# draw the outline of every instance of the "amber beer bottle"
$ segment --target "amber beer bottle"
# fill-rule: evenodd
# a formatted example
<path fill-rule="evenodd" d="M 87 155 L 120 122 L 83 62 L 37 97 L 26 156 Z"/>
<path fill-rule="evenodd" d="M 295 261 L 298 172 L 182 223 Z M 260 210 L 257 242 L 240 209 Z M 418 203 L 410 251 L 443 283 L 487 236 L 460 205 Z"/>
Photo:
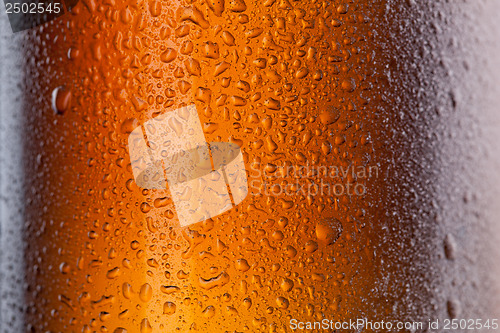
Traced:
<path fill-rule="evenodd" d="M 415 150 L 413 145 L 432 135 L 413 127 L 419 115 L 430 121 L 458 103 L 452 92 L 437 112 L 429 96 L 417 95 L 414 79 L 420 70 L 432 76 L 439 60 L 423 69 L 413 63 L 427 64 L 426 45 L 410 33 L 404 35 L 401 15 L 413 18 L 433 11 L 411 1 L 392 6 L 382 1 L 213 0 L 123 1 L 82 0 L 68 14 L 28 32 L 25 39 L 26 221 L 27 330 L 31 332 L 292 332 L 291 323 L 314 324 L 308 331 L 341 332 L 333 326 L 318 328 L 317 323 L 347 322 L 351 320 L 428 319 L 430 315 L 457 316 L 461 297 L 431 297 L 442 281 L 438 266 L 451 263 L 457 241 L 443 235 L 438 221 L 442 218 L 430 194 L 425 167 L 410 169 L 403 161 L 422 161 L 430 149 Z M 429 28 L 430 44 L 439 46 L 429 26 L 449 13 L 445 3 L 442 15 L 408 21 L 416 35 Z M 446 258 L 439 254 L 445 239 Z M 416 106 L 411 98 L 421 98 Z"/>

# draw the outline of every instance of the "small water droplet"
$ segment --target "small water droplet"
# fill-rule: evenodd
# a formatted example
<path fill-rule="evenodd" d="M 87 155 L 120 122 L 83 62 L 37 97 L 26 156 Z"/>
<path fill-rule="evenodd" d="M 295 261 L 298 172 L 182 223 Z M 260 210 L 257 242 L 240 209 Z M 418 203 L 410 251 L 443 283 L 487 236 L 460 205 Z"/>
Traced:
<path fill-rule="evenodd" d="M 72 96 L 71 91 L 67 90 L 65 87 L 61 86 L 53 90 L 52 97 L 52 107 L 53 109 L 56 113 L 61 115 L 65 113 L 69 108 L 71 104 L 71 98 Z"/>

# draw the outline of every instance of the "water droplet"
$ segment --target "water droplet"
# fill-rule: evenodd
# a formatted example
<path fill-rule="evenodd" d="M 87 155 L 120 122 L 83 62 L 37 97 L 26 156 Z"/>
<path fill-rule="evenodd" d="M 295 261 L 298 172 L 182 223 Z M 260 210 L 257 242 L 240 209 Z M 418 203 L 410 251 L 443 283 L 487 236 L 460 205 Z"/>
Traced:
<path fill-rule="evenodd" d="M 454 238 L 451 234 L 449 234 L 445 237 L 444 242 L 444 244 L 443 242 L 445 255 L 448 260 L 455 260 L 456 258 L 457 246 L 456 242 Z"/>
<path fill-rule="evenodd" d="M 451 299 L 447 301 L 447 310 L 448 314 L 451 319 L 454 319 L 459 317 L 461 313 L 461 307 L 459 302 L 455 299 Z"/>
<path fill-rule="evenodd" d="M 54 111 L 58 114 L 62 115 L 63 114 L 70 108 L 72 95 L 71 92 L 61 85 L 60 87 L 55 88 L 52 94 L 52 107 Z"/>
<path fill-rule="evenodd" d="M 171 48 L 167 48 L 160 56 L 160 59 L 162 62 L 169 63 L 175 60 L 177 56 L 177 52 L 175 49 Z"/>
<path fill-rule="evenodd" d="M 237 270 L 242 271 L 244 272 L 249 270 L 250 269 L 250 265 L 248 264 L 247 260 L 243 259 L 238 259 L 236 262 L 235 266 Z"/>
<path fill-rule="evenodd" d="M 139 295 L 141 300 L 144 302 L 147 302 L 151 300 L 153 294 L 152 287 L 147 283 L 146 283 L 141 286 Z"/>
<path fill-rule="evenodd" d="M 319 241 L 326 243 L 326 245 L 330 245 L 335 243 L 341 234 L 343 229 L 342 225 L 339 220 L 334 218 L 326 219 L 321 221 L 316 224 L 316 236 Z"/>
<path fill-rule="evenodd" d="M 214 306 L 208 306 L 203 310 L 202 315 L 206 318 L 212 318 L 215 314 L 216 313 L 215 308 Z"/>
<path fill-rule="evenodd" d="M 310 240 L 305 243 L 305 247 L 304 248 L 306 252 L 311 253 L 315 252 L 318 248 L 318 246 L 317 242 Z"/>
<path fill-rule="evenodd" d="M 287 278 L 283 278 L 281 283 L 280 286 L 282 290 L 286 292 L 290 291 L 293 287 L 294 285 L 293 281 Z"/>
<path fill-rule="evenodd" d="M 329 125 L 335 123 L 340 117 L 340 111 L 336 108 L 333 107 L 328 110 L 324 110 L 320 115 L 319 117 L 321 122 L 325 125 Z"/>
<path fill-rule="evenodd" d="M 343 80 L 341 84 L 342 89 L 346 91 L 351 92 L 355 90 L 356 88 L 356 84 L 354 79 L 352 78 L 348 78 L 350 79 Z"/>
<path fill-rule="evenodd" d="M 277 306 L 283 309 L 287 309 L 289 306 L 289 302 L 287 298 L 281 296 L 276 299 Z"/>
<path fill-rule="evenodd" d="M 147 318 L 144 318 L 141 322 L 140 328 L 140 332 L 143 333 L 152 333 L 153 330 Z"/>
<path fill-rule="evenodd" d="M 165 302 L 163 308 L 163 314 L 170 315 L 174 314 L 176 311 L 176 307 L 175 303 L 171 302 Z"/>
<path fill-rule="evenodd" d="M 229 6 L 228 4 L 229 10 L 230 10 L 234 12 L 242 12 L 246 10 L 247 8 L 246 4 L 244 0 L 229 0 Z"/>

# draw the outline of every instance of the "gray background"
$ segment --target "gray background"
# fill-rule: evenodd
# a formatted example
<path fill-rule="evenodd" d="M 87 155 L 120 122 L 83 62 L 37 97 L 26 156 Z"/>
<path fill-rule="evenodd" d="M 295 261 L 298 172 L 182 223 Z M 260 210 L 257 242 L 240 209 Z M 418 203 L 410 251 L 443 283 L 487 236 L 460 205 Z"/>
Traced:
<path fill-rule="evenodd" d="M 21 234 L 23 210 L 22 177 L 22 150 L 21 105 L 22 105 L 20 55 L 18 45 L 23 33 L 13 34 L 6 15 L 3 0 L 0 4 L 0 333 L 8 332 L 17 333 L 24 332 L 22 315 L 24 282 L 23 277 L 23 255 Z"/>

